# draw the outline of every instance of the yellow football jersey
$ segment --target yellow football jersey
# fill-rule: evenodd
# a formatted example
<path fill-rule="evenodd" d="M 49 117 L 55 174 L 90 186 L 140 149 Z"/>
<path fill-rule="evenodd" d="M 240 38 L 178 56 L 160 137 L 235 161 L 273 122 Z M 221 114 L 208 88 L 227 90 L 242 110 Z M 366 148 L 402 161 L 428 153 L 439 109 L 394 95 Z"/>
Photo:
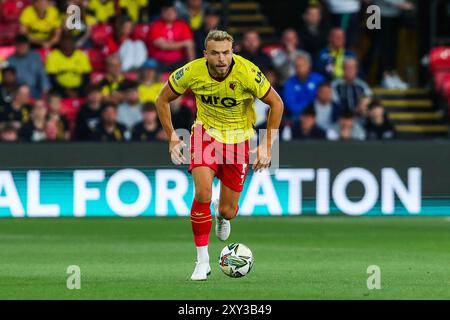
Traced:
<path fill-rule="evenodd" d="M 57 82 L 62 86 L 66 88 L 78 88 L 82 83 L 83 75 L 92 71 L 92 68 L 88 56 L 82 51 L 78 49 L 69 57 L 65 56 L 59 49 L 51 51 L 46 60 L 46 66 L 45 66 L 47 73 L 56 75 Z"/>
<path fill-rule="evenodd" d="M 27 26 L 29 35 L 32 39 L 41 40 L 49 40 L 51 37 L 54 30 L 60 27 L 61 21 L 59 12 L 55 6 L 49 6 L 46 10 L 45 17 L 42 19 L 39 17 L 35 9 L 32 5 L 28 5 L 22 12 L 20 18 L 20 24 Z"/>
<path fill-rule="evenodd" d="M 90 0 L 88 5 L 88 9 L 90 9 L 93 13 L 97 21 L 101 23 L 106 23 L 112 17 L 116 14 L 115 6 L 114 1 L 110 0 L 106 1 L 96 0 Z"/>
<path fill-rule="evenodd" d="M 254 135 L 254 126 L 256 118 L 256 113 L 254 107 L 254 98 L 263 99 L 269 92 L 271 85 L 256 65 L 240 56 L 233 53 L 233 61 L 227 76 L 219 80 L 212 77 L 209 72 L 206 58 L 197 59 L 174 71 L 169 78 L 169 85 L 174 92 L 181 95 L 189 88 L 196 96 L 197 112 L 196 123 L 202 124 L 206 131 L 219 142 L 226 143 L 237 143 L 247 140 Z"/>
<path fill-rule="evenodd" d="M 138 88 L 139 98 L 141 103 L 149 103 L 147 102 L 155 103 L 158 95 L 162 88 L 164 84 L 159 82 L 150 85 L 140 84 Z"/>
<path fill-rule="evenodd" d="M 138 22 L 140 10 L 141 10 L 146 6 L 148 5 L 148 0 L 119 0 L 119 7 L 127 9 L 129 16 L 132 18 L 133 22 Z"/>

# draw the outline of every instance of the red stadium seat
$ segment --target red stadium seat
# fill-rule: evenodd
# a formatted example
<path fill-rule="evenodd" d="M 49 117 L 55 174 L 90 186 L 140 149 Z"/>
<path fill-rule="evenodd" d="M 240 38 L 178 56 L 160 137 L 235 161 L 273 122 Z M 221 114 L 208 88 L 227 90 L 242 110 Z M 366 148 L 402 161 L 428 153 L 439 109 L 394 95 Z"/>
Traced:
<path fill-rule="evenodd" d="M 280 45 L 276 44 L 274 45 L 268 45 L 263 47 L 262 50 L 264 53 L 271 57 L 275 56 L 283 47 Z"/>
<path fill-rule="evenodd" d="M 186 107 L 190 110 L 192 114 L 195 114 L 196 112 L 196 102 L 195 97 L 191 92 L 182 96 L 181 100 L 181 104 Z"/>
<path fill-rule="evenodd" d="M 136 81 L 138 80 L 138 76 L 139 76 L 137 72 L 133 71 L 129 71 L 125 73 L 125 78 L 129 80 Z"/>
<path fill-rule="evenodd" d="M 46 59 L 48 55 L 51 51 L 51 49 L 41 48 L 37 48 L 36 51 L 40 54 L 42 62 L 45 63 Z"/>
<path fill-rule="evenodd" d="M 15 50 L 16 50 L 15 46 L 1 46 L 0 49 L 0 61 L 6 60 L 10 55 L 14 54 Z"/>
<path fill-rule="evenodd" d="M 90 80 L 92 84 L 97 84 L 103 80 L 105 76 L 105 72 L 93 71 L 90 75 Z"/>
<path fill-rule="evenodd" d="M 28 5 L 28 1 L 20 0 L 5 0 L 1 2 L 0 7 L 0 18 L 2 21 L 9 22 L 18 22 L 20 17 L 21 11 Z"/>
<path fill-rule="evenodd" d="M 100 47 L 101 47 L 105 46 L 108 39 L 113 33 L 113 29 L 111 25 L 105 23 L 101 23 L 94 26 L 93 26 L 92 30 L 91 39 L 95 46 Z"/>
<path fill-rule="evenodd" d="M 166 82 L 169 78 L 171 74 L 171 72 L 165 72 L 161 74 L 160 77 L 160 81 L 162 82 Z"/>
<path fill-rule="evenodd" d="M 84 51 L 88 56 L 92 67 L 94 71 L 105 71 L 106 69 L 106 57 L 102 50 L 97 48 L 88 48 L 90 49 L 85 49 Z"/>
<path fill-rule="evenodd" d="M 17 23 L 5 22 L 7 23 L 0 23 L 0 45 L 10 45 L 14 44 L 14 39 L 19 30 L 19 24 Z"/>
<path fill-rule="evenodd" d="M 433 73 L 440 70 L 450 70 L 450 47 L 446 47 L 443 46 L 439 47 L 435 47 L 431 49 L 430 56 L 430 71 Z"/>
<path fill-rule="evenodd" d="M 132 38 L 135 40 L 141 40 L 145 42 L 147 38 L 149 30 L 149 24 L 140 24 L 136 25 L 133 31 Z"/>
<path fill-rule="evenodd" d="M 442 83 L 441 90 L 440 90 L 445 98 L 449 99 L 450 97 L 450 72 L 443 77 Z"/>
<path fill-rule="evenodd" d="M 62 102 L 61 114 L 67 117 L 69 121 L 73 121 L 76 117 L 76 115 L 81 105 L 85 103 L 85 99 L 79 98 L 69 98 L 67 99 L 63 99 Z"/>

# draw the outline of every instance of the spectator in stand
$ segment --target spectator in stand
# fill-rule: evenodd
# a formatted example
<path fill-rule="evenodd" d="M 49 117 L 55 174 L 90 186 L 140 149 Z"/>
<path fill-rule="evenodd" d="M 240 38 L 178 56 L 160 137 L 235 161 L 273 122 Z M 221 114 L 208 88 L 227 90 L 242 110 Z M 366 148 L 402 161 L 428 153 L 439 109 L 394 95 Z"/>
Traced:
<path fill-rule="evenodd" d="M 184 20 L 189 24 L 191 28 L 194 32 L 200 29 L 203 23 L 204 16 L 205 12 L 209 6 L 207 3 L 202 0 L 188 0 L 184 3 L 178 0 L 174 3 L 179 17 Z"/>
<path fill-rule="evenodd" d="M 13 125 L 16 129 L 20 129 L 23 124 L 29 121 L 30 113 L 31 109 L 30 100 L 31 96 L 29 87 L 26 85 L 21 85 L 17 90 L 10 104 L 0 105 L 0 123 L 9 123 Z"/>
<path fill-rule="evenodd" d="M 47 122 L 47 109 L 43 100 L 37 100 L 34 105 L 32 109 L 29 121 L 22 126 L 19 132 L 19 137 L 21 141 L 32 142 L 36 142 L 43 141 L 47 140 L 47 136 L 45 131 Z"/>
<path fill-rule="evenodd" d="M 354 58 L 347 58 L 344 63 L 344 73 L 343 78 L 337 79 L 332 82 L 333 92 L 333 100 L 342 106 L 349 108 L 357 114 L 364 117 L 367 111 L 367 106 L 372 96 L 372 91 L 365 81 L 357 77 L 358 73 L 358 61 Z"/>
<path fill-rule="evenodd" d="M 18 34 L 15 39 L 15 53 L 8 58 L 7 63 L 17 71 L 17 81 L 28 85 L 31 91 L 32 97 L 36 99 L 41 99 L 42 95 L 47 93 L 50 88 L 50 82 L 39 54 L 33 50 L 30 49 L 30 45 L 26 36 Z"/>
<path fill-rule="evenodd" d="M 242 47 L 239 53 L 241 56 L 249 60 L 259 67 L 264 74 L 268 70 L 272 70 L 274 69 L 271 58 L 266 54 L 262 50 L 260 37 L 257 31 L 249 31 L 245 32 L 243 36 Z"/>
<path fill-rule="evenodd" d="M 190 130 L 193 123 L 193 116 L 191 112 L 187 106 L 183 105 L 182 101 L 183 97 L 181 96 L 176 99 L 170 103 L 170 107 L 173 126 L 175 130 L 178 129 L 183 129 Z"/>
<path fill-rule="evenodd" d="M 203 21 L 202 26 L 198 29 L 194 31 L 194 38 L 196 58 L 200 58 L 204 56 L 204 51 L 205 47 L 204 45 L 204 41 L 208 33 L 212 30 L 221 28 L 220 23 L 221 19 L 220 14 L 217 10 L 212 8 L 213 7 L 208 7 L 204 12 Z"/>
<path fill-rule="evenodd" d="M 132 141 L 139 141 L 144 142 L 150 141 L 165 140 L 165 135 L 159 122 L 155 104 L 151 103 L 147 103 L 142 106 L 142 121 L 134 126 L 132 132 Z"/>
<path fill-rule="evenodd" d="M 182 20 L 177 19 L 177 13 L 174 5 L 172 1 L 168 1 L 164 3 L 161 12 L 161 18 L 156 20 L 150 25 L 147 44 L 149 56 L 157 60 L 165 71 L 172 71 L 190 61 L 195 59 L 195 54 L 193 36 L 192 32 L 188 24 Z"/>
<path fill-rule="evenodd" d="M 1 70 L 0 98 L 0 105 L 3 105 L 11 103 L 14 97 L 14 95 L 17 90 L 19 86 L 17 79 L 17 74 L 16 70 L 13 66 L 9 66 Z"/>
<path fill-rule="evenodd" d="M 90 0 L 88 6 L 88 8 L 90 12 L 95 18 L 99 23 L 106 23 L 110 22 L 110 19 L 114 17 L 116 13 L 114 0 Z"/>
<path fill-rule="evenodd" d="M 327 131 L 327 140 L 365 140 L 366 136 L 365 132 L 362 126 L 358 122 L 355 118 L 355 115 L 353 111 L 349 109 L 344 109 L 341 113 L 339 117 L 338 122 Z"/>
<path fill-rule="evenodd" d="M 328 5 L 331 13 L 331 22 L 333 27 L 341 28 L 345 32 L 347 41 L 347 48 L 352 48 L 358 39 L 360 27 L 360 20 L 361 0 L 327 0 Z"/>
<path fill-rule="evenodd" d="M 395 138 L 396 134 L 394 127 L 387 117 L 385 113 L 384 108 L 380 100 L 373 100 L 369 105 L 369 116 L 365 124 L 365 128 L 368 140 L 390 140 Z"/>
<path fill-rule="evenodd" d="M 401 79 L 397 72 L 398 33 L 401 26 L 402 15 L 407 12 L 413 11 L 415 7 L 412 1 L 404 0 L 372 0 L 374 5 L 379 5 L 381 17 L 381 29 L 375 32 L 375 38 L 373 42 L 373 46 L 369 51 L 367 57 L 370 61 L 377 60 L 380 64 L 380 71 L 381 85 L 386 88 L 391 89 L 408 89 L 408 84 Z M 365 65 L 367 69 L 368 61 L 367 58 Z"/>
<path fill-rule="evenodd" d="M 131 18 L 134 23 L 140 22 L 145 20 L 146 18 L 146 10 L 149 3 L 149 1 L 147 0 L 119 0 L 118 3 L 121 13 L 124 13 Z"/>
<path fill-rule="evenodd" d="M 77 139 L 82 141 L 91 140 L 95 128 L 101 120 L 102 97 L 101 92 L 101 88 L 98 86 L 90 86 L 87 91 L 87 102 L 80 109 L 77 114 L 76 121 L 76 135 Z"/>
<path fill-rule="evenodd" d="M 69 30 L 64 22 L 63 25 L 63 32 L 70 32 L 75 41 L 75 48 L 88 48 L 92 46 L 90 41 L 90 37 L 92 32 L 92 27 L 98 22 L 93 15 L 89 13 L 88 6 L 89 1 L 81 0 L 67 0 L 67 8 L 71 5 L 75 5 L 79 7 L 81 16 L 79 21 L 80 23 L 79 27 L 75 28 Z"/>
<path fill-rule="evenodd" d="M 108 56 L 106 60 L 107 72 L 104 78 L 100 83 L 101 88 L 104 101 L 107 101 L 116 104 L 120 102 L 122 98 L 118 90 L 120 85 L 125 81 L 125 77 L 122 72 L 121 63 L 120 58 L 115 54 Z"/>
<path fill-rule="evenodd" d="M 106 45 L 110 54 L 118 52 L 121 63 L 122 71 L 126 72 L 132 70 L 140 68 L 147 59 L 147 49 L 145 43 L 141 40 L 137 39 L 137 40 L 132 39 L 134 24 L 130 17 L 126 16 L 118 16 L 114 21 L 114 32 L 108 40 Z"/>
<path fill-rule="evenodd" d="M 274 65 L 277 71 L 280 75 L 280 83 L 283 84 L 285 83 L 287 79 L 295 75 L 295 69 L 296 71 L 295 63 L 296 57 L 301 54 L 309 54 L 305 51 L 298 49 L 299 41 L 298 36 L 295 30 L 291 29 L 286 29 L 283 33 L 282 37 L 282 41 L 283 49 L 278 51 L 272 59 Z"/>
<path fill-rule="evenodd" d="M 256 114 L 255 128 L 256 127 L 257 127 L 264 123 L 265 124 L 266 124 L 267 118 L 267 113 L 270 108 L 270 106 L 264 103 L 264 102 L 257 98 L 255 98 L 254 102 L 254 106 Z M 281 89 L 277 88 L 278 79 L 276 71 L 270 70 L 265 73 L 265 76 L 268 81 L 277 92 L 281 92 Z M 268 126 L 264 127 L 265 128 Z"/>
<path fill-rule="evenodd" d="M 62 141 L 66 140 L 70 140 L 70 133 L 69 122 L 67 118 L 61 114 L 62 102 L 62 98 L 60 93 L 53 90 L 49 92 L 48 98 L 48 113 L 47 117 L 50 122 L 49 128 L 54 124 L 56 130 L 54 137 L 50 140 L 58 140 Z"/>
<path fill-rule="evenodd" d="M 101 141 L 105 142 L 108 141 L 116 142 L 129 140 L 129 133 L 124 125 L 117 122 L 117 113 L 116 106 L 111 103 L 107 103 L 102 110 L 102 115 L 101 120 L 98 124 L 94 130 L 93 136 L 93 140 L 97 141 Z"/>
<path fill-rule="evenodd" d="M 318 59 L 316 63 L 316 70 L 326 76 L 329 80 L 342 77 L 344 73 L 344 63 L 345 59 L 350 58 L 356 58 L 356 55 L 352 51 L 345 49 L 345 34 L 341 28 L 335 28 L 331 30 L 329 37 L 329 43 L 328 47 L 324 48 L 319 52 Z"/>
<path fill-rule="evenodd" d="M 139 100 L 138 83 L 134 81 L 128 80 L 122 84 L 121 90 L 123 91 L 124 101 L 118 105 L 117 112 L 117 121 L 126 126 L 129 131 L 138 123 L 142 120 L 142 106 Z"/>
<path fill-rule="evenodd" d="M 67 35 L 62 38 L 58 49 L 54 49 L 48 56 L 46 62 L 46 70 L 49 75 L 53 89 L 57 90 L 62 93 L 64 97 L 71 97 L 82 96 L 86 87 L 89 85 L 92 68 L 88 57 L 81 49 L 75 49 L 74 40 L 70 35 Z"/>
<path fill-rule="evenodd" d="M 317 91 L 317 96 L 314 102 L 314 108 L 316 115 L 316 122 L 318 126 L 322 129 L 326 131 L 337 121 L 339 115 L 340 109 L 340 105 L 332 100 L 332 88 L 330 82 L 323 82 L 319 87 Z"/>
<path fill-rule="evenodd" d="M 294 122 L 292 129 L 292 139 L 295 140 L 326 139 L 326 132 L 317 125 L 316 120 L 316 115 L 314 107 L 311 103 L 307 108 L 304 109 L 298 121 Z"/>
<path fill-rule="evenodd" d="M 299 116 L 307 106 L 315 100 L 318 86 L 325 80 L 322 75 L 315 72 L 311 72 L 311 58 L 308 54 L 302 53 L 297 56 L 295 61 L 296 67 L 296 74 L 287 80 L 284 87 L 284 97 L 286 105 L 286 112 L 293 118 L 298 118 Z"/>
<path fill-rule="evenodd" d="M 301 40 L 302 48 L 306 51 L 310 53 L 312 57 L 316 57 L 321 49 L 327 45 L 326 40 L 328 37 L 329 27 L 322 15 L 322 7 L 317 4 L 315 5 L 309 5 L 306 9 L 303 15 L 303 22 L 301 25 L 298 33 Z"/>
<path fill-rule="evenodd" d="M 7 124 L 1 129 L 0 130 L 0 141 L 3 142 L 14 142 L 18 141 L 18 132 L 16 128 L 13 125 Z"/>
<path fill-rule="evenodd" d="M 256 133 L 251 139 L 252 143 L 258 143 L 259 139 L 260 139 L 264 136 L 266 131 L 267 131 L 267 122 L 269 115 L 270 111 L 270 107 L 267 107 L 266 112 L 264 116 L 264 122 L 259 122 L 258 126 L 255 123 L 255 129 Z M 291 121 L 282 121 L 278 130 L 278 135 L 280 140 L 284 141 L 288 141 L 292 140 L 291 133 L 291 126 L 290 128 Z M 288 133 L 287 137 L 286 133 Z"/>
<path fill-rule="evenodd" d="M 156 103 L 156 99 L 160 91 L 164 85 L 164 83 L 160 82 L 158 70 L 159 68 L 157 61 L 153 59 L 148 59 L 142 67 L 140 83 L 138 89 L 140 102 L 145 103 Z"/>
<path fill-rule="evenodd" d="M 61 23 L 62 23 L 58 9 L 54 6 L 49 4 L 49 0 L 35 0 L 32 5 L 28 5 L 22 12 L 20 18 L 20 33 L 25 34 L 33 47 L 42 47 L 47 49 L 51 48 L 59 42 L 61 33 Z"/>

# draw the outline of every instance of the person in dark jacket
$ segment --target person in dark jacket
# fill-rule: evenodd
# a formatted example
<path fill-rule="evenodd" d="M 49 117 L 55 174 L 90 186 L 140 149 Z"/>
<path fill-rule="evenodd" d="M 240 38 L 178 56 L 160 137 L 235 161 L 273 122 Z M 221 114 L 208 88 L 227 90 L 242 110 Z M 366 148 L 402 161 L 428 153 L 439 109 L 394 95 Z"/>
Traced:
<path fill-rule="evenodd" d="M 319 127 L 316 123 L 316 115 L 315 110 L 313 105 L 309 105 L 303 112 L 300 117 L 299 121 L 294 123 L 292 129 L 292 140 L 326 139 L 326 132 Z"/>
<path fill-rule="evenodd" d="M 368 140 L 390 140 L 396 138 L 396 133 L 394 127 L 387 117 L 385 113 L 384 108 L 380 100 L 373 100 L 369 105 L 369 116 L 365 124 L 366 135 Z"/>

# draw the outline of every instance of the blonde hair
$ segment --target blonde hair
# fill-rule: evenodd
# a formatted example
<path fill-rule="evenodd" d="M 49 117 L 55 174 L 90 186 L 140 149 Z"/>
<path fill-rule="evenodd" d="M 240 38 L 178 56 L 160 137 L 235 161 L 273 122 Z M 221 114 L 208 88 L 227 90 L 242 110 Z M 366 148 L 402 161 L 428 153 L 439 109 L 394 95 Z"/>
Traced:
<path fill-rule="evenodd" d="M 222 30 L 218 30 L 216 28 L 215 30 L 211 30 L 206 37 L 204 43 L 205 49 L 208 41 L 225 41 L 225 40 L 229 41 L 233 44 L 234 39 L 233 38 L 228 32 Z"/>

